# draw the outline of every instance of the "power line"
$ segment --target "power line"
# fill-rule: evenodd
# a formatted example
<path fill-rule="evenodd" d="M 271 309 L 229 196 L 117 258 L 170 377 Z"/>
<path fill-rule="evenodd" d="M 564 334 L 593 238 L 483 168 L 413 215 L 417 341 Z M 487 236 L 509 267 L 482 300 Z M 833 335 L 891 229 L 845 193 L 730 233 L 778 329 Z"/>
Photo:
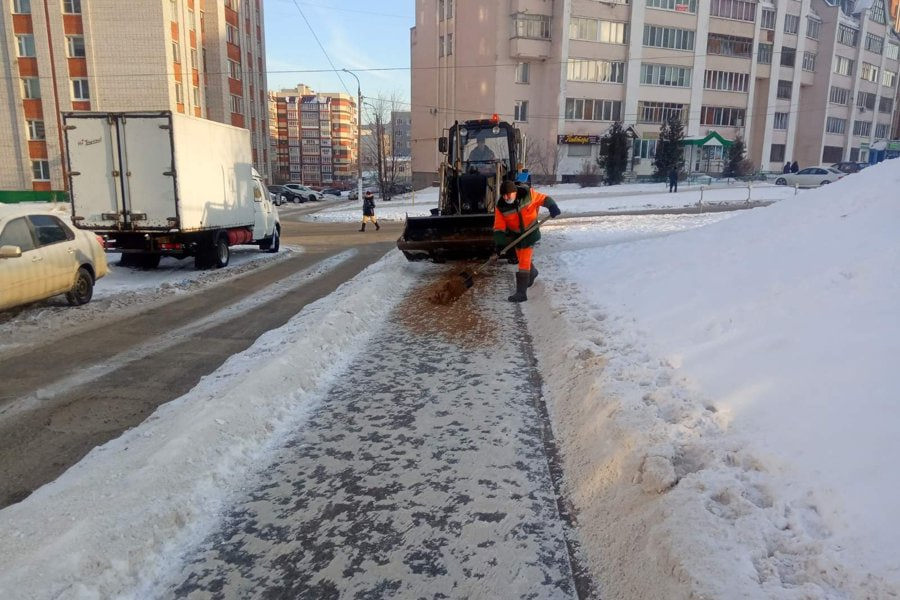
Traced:
<path fill-rule="evenodd" d="M 372 15 L 389 18 L 408 19 L 414 19 L 415 16 L 390 14 L 380 12 L 346 8 L 321 4 L 304 1 L 300 1 L 300 3 L 309 6 L 328 9 L 332 11 L 340 11 Z"/>
<path fill-rule="evenodd" d="M 325 56 L 332 68 L 332 70 L 337 76 L 348 95 L 352 95 L 342 78 L 339 71 L 335 66 L 311 25 L 302 10 L 297 0 L 292 0 L 294 4 L 313 36 Z"/>

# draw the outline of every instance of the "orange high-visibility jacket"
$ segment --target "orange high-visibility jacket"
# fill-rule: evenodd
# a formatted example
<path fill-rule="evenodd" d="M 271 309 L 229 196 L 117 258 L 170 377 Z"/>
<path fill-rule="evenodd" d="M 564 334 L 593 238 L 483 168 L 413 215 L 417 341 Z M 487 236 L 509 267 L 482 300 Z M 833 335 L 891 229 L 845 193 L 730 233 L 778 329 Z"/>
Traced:
<path fill-rule="evenodd" d="M 518 187 L 516 202 L 506 203 L 501 200 L 497 202 L 493 227 L 495 243 L 499 246 L 504 246 L 517 237 L 537 221 L 540 206 L 556 207 L 555 200 L 544 194 L 533 189 Z M 540 231 L 537 229 L 517 244 L 519 248 L 532 247 L 540 238 Z"/>

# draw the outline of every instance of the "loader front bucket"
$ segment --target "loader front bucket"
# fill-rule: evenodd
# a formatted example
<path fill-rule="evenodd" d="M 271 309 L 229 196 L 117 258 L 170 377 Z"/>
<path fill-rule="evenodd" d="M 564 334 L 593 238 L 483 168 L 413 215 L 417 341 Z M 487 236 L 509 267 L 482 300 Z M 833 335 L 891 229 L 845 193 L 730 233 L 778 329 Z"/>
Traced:
<path fill-rule="evenodd" d="M 486 258 L 490 256 L 494 250 L 493 231 L 494 216 L 490 214 L 479 214 L 475 215 L 456 215 L 417 217 L 407 217 L 404 231 L 397 244 L 409 261 L 422 260 L 432 260 L 436 262 L 443 262 L 449 260 L 460 260 Z"/>

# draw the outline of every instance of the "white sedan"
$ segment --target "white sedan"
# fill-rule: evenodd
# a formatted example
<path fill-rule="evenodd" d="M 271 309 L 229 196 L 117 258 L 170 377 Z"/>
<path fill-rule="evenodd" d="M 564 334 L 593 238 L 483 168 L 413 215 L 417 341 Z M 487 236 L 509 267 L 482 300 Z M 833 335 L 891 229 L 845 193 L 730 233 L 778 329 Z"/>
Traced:
<path fill-rule="evenodd" d="M 72 227 L 65 216 L 33 205 L 0 205 L 0 310 L 64 294 L 71 305 L 83 305 L 91 300 L 95 281 L 108 273 L 108 265 L 102 242 L 95 234 Z"/>
<path fill-rule="evenodd" d="M 814 167 L 810 167 L 800 170 L 796 173 L 787 173 L 777 176 L 775 183 L 778 185 L 796 185 L 799 187 L 816 187 L 828 184 L 838 180 L 847 174 L 829 166 L 821 165 Z"/>

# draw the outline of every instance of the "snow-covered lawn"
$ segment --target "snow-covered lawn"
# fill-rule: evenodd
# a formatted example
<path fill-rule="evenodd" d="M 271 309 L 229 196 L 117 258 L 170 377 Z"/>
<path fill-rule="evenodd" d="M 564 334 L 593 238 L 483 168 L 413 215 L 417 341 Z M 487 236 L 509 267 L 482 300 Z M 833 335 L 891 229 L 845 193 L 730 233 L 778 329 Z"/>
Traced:
<path fill-rule="evenodd" d="M 701 192 L 700 186 L 682 187 L 678 193 L 669 194 L 664 184 L 634 184 L 589 188 L 582 188 L 573 184 L 564 184 L 552 186 L 537 186 L 534 188 L 555 197 L 564 213 L 569 214 L 604 211 L 626 211 L 694 207 L 702 200 L 704 205 L 745 203 L 749 198 L 753 201 L 776 201 L 795 196 L 794 188 L 758 182 L 749 187 L 744 183 L 729 185 L 724 184 L 706 188 Z M 418 192 L 395 197 L 389 201 L 382 201 L 376 197 L 376 217 L 386 220 L 403 220 L 408 216 L 424 216 L 430 214 L 431 209 L 437 208 L 438 188 L 429 188 Z M 338 203 L 332 203 L 323 210 L 304 216 L 303 220 L 315 222 L 345 222 L 358 221 L 361 217 L 361 202 L 346 201 Z"/>
<path fill-rule="evenodd" d="M 900 348 L 900 217 L 898 161 L 889 161 L 820 190 L 754 189 L 781 196 L 781 203 L 750 211 L 711 215 L 586 217 L 549 223 L 535 260 L 543 271 L 523 308 L 536 346 L 556 437 L 563 451 L 566 486 L 576 506 L 584 551 L 605 598 L 890 598 L 900 592 L 900 513 L 893 509 L 900 485 L 894 457 L 900 456 L 900 388 L 895 371 Z M 252 465 L 288 431 L 301 426 L 323 392 L 422 272 L 442 266 L 407 263 L 393 252 L 332 295 L 308 307 L 283 328 L 268 333 L 181 398 L 162 407 L 142 425 L 91 452 L 84 460 L 19 504 L 0 510 L 0 597 L 81 598 L 139 595 L 139 584 L 164 572 L 177 550 L 201 537 Z M 617 206 L 691 202 L 692 191 L 674 195 L 572 198 L 555 191 L 568 215 Z M 504 302 L 496 310 L 515 310 Z"/>

